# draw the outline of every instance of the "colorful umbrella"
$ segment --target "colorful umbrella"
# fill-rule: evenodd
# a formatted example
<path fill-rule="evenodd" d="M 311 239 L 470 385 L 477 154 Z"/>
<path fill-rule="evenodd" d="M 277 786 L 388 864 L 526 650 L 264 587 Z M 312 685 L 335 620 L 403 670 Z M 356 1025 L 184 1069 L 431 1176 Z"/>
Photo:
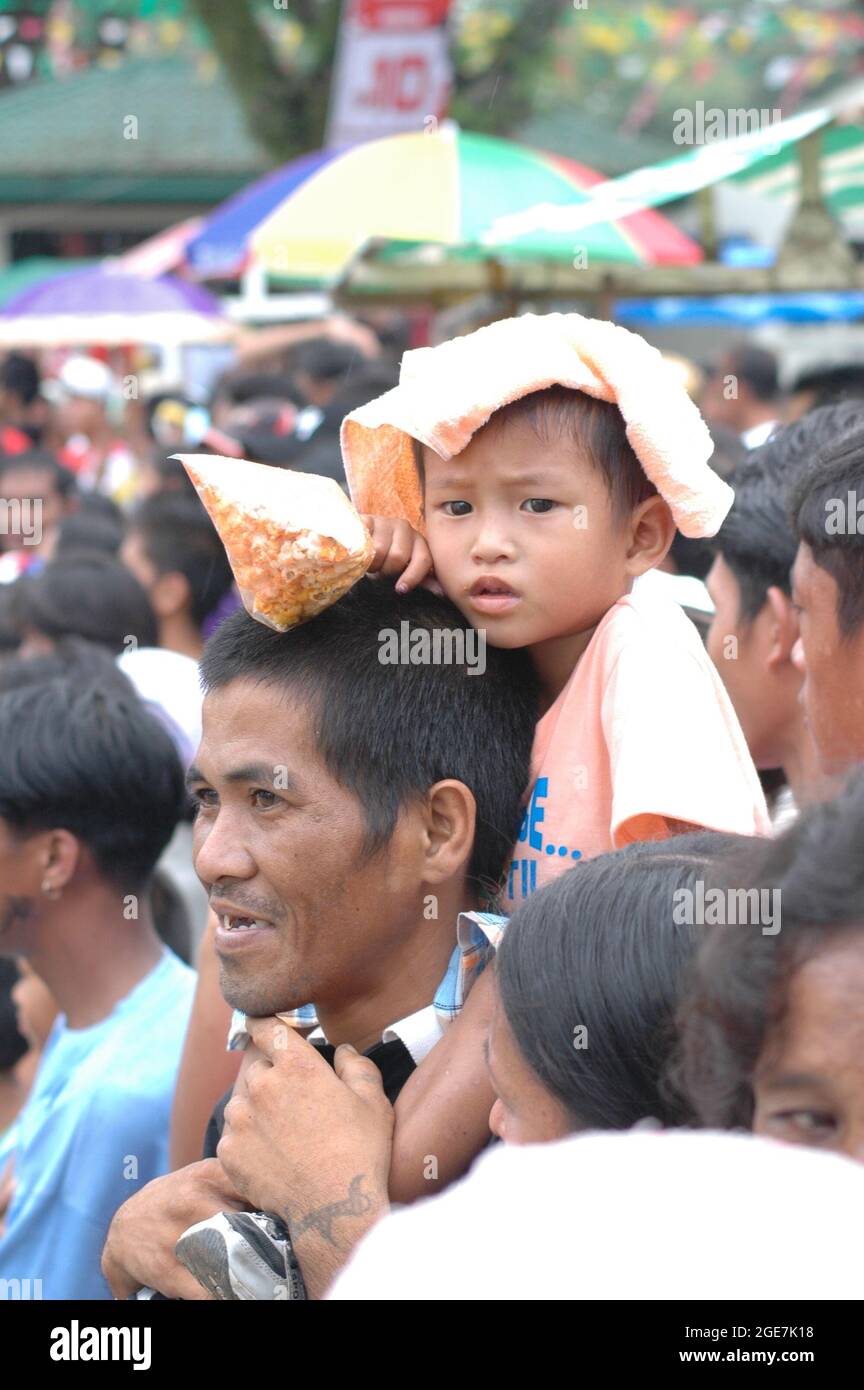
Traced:
<path fill-rule="evenodd" d="M 701 260 L 701 249 L 661 215 L 648 211 L 589 228 L 581 235 L 543 231 L 492 242 L 494 225 L 540 202 L 565 206 L 589 200 L 591 187 L 605 180 L 598 174 L 575 161 L 493 137 L 465 132 L 446 122 L 432 132 L 397 135 L 356 146 L 336 156 L 304 180 L 265 220 L 252 237 L 253 254 L 269 273 L 289 278 L 325 280 L 336 278 L 368 242 L 378 239 L 410 245 L 439 244 L 461 256 L 566 260 L 579 266 L 608 262 L 623 264 L 688 264 Z"/>
<path fill-rule="evenodd" d="M 185 249 L 186 264 L 200 278 L 235 278 L 242 274 L 249 260 L 251 236 L 272 211 L 280 205 L 299 185 L 338 155 L 341 151 L 334 149 L 307 154 L 264 176 L 220 205 L 204 222 L 199 232 L 191 238 Z"/>
<path fill-rule="evenodd" d="M 169 276 L 146 278 L 97 267 L 51 277 L 13 296 L 0 312 L 0 343 L 24 346 L 119 344 L 142 342 L 164 345 L 219 340 L 233 331 L 223 318 L 219 302 L 204 289 Z"/>
<path fill-rule="evenodd" d="M 118 272 L 153 278 L 181 269 L 186 264 L 186 249 L 192 238 L 197 236 L 203 225 L 203 218 L 197 217 L 182 221 L 150 237 L 118 256 L 106 258 L 104 267 Z"/>

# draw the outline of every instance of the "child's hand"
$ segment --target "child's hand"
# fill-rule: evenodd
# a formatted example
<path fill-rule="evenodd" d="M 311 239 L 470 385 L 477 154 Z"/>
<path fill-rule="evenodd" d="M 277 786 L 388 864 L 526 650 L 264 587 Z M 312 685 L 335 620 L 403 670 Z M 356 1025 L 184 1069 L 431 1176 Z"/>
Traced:
<path fill-rule="evenodd" d="M 369 573 L 400 574 L 400 578 L 396 585 L 397 592 L 406 593 L 422 582 L 432 572 L 432 557 L 425 540 L 404 520 L 364 515 L 363 520 L 372 537 L 375 551 Z"/>

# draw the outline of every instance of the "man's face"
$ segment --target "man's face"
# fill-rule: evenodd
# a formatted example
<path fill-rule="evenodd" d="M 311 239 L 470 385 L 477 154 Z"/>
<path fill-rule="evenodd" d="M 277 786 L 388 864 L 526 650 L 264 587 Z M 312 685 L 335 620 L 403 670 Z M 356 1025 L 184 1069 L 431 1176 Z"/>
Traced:
<path fill-rule="evenodd" d="M 815 562 L 812 552 L 805 542 L 801 542 L 793 570 L 793 601 L 798 611 L 800 630 L 800 645 L 797 649 L 797 662 L 804 675 L 802 695 L 807 720 L 817 747 L 822 768 L 827 774 L 839 773 L 864 760 L 864 624 L 846 638 L 841 633 L 838 620 L 838 586 L 833 576 Z"/>
<path fill-rule="evenodd" d="M 603 477 L 567 440 L 542 443 L 526 423 L 479 432 L 459 455 L 448 461 L 424 447 L 425 503 L 427 534 L 437 578 L 447 596 L 475 628 L 485 630 L 491 645 L 507 648 L 534 645 L 550 638 L 589 631 L 630 586 L 626 560 L 629 528 L 615 517 Z"/>
<path fill-rule="evenodd" d="M 239 680 L 207 695 L 203 709 L 203 738 L 189 783 L 198 808 L 193 837 L 194 866 L 220 919 L 216 935 L 222 993 L 232 1005 L 258 1017 L 310 1003 L 344 1006 L 373 993 L 379 981 L 386 979 L 392 952 L 409 923 L 422 919 L 423 890 L 411 855 L 404 852 L 401 816 L 389 843 L 370 860 L 364 856 L 365 821 L 359 800 L 335 781 L 318 754 L 315 732 L 317 713 L 287 690 Z"/>
<path fill-rule="evenodd" d="M 35 837 L 23 838 L 0 817 L 0 955 L 28 954 L 28 937 L 38 909 L 40 883 L 43 869 L 38 860 L 38 843 Z"/>
<path fill-rule="evenodd" d="M 741 619 L 741 591 L 737 578 L 722 556 L 717 555 L 706 582 L 716 609 L 706 640 L 707 650 L 723 681 L 733 705 L 756 768 L 772 768 L 781 764 L 790 725 L 799 714 L 793 683 L 772 680 L 773 671 L 769 666 L 769 656 L 773 645 L 771 611 L 767 600 L 759 614 L 748 624 Z M 784 669 L 791 678 L 799 679 L 788 663 Z M 766 700 L 766 691 L 770 687 L 773 697 Z"/>
<path fill-rule="evenodd" d="M 126 535 L 120 548 L 120 558 L 125 565 L 148 595 L 150 595 L 159 577 L 158 572 L 146 552 L 141 533 L 133 528 Z"/>
<path fill-rule="evenodd" d="M 42 537 L 51 534 L 62 519 L 67 509 L 63 500 L 53 485 L 51 474 L 44 469 L 23 465 L 19 467 L 12 465 L 5 470 L 0 485 L 0 496 L 7 502 L 18 502 L 17 516 L 21 522 L 20 530 L 14 532 L 10 526 L 16 518 L 16 510 L 7 508 L 8 523 L 6 533 L 0 539 L 6 549 L 16 549 L 41 543 Z"/>

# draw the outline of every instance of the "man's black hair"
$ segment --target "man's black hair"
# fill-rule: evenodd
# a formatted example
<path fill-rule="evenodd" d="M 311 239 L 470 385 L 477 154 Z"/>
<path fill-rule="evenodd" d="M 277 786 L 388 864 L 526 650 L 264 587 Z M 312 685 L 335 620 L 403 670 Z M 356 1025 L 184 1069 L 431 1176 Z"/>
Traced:
<path fill-rule="evenodd" d="M 53 553 L 55 558 L 73 553 L 94 551 L 110 555 L 116 555 L 123 540 L 123 525 L 109 519 L 79 511 L 63 518 L 58 528 Z"/>
<path fill-rule="evenodd" d="M 711 539 L 685 537 L 677 528 L 669 553 L 680 574 L 692 576 L 704 581 L 712 566 L 715 556 L 714 543 Z M 723 478 L 728 480 L 747 456 L 747 451 L 738 433 L 723 426 L 711 423 L 710 431 L 715 447 L 709 461 L 710 467 Z"/>
<path fill-rule="evenodd" d="M 796 539 L 808 545 L 816 564 L 832 576 L 838 589 L 837 619 L 840 632 L 846 637 L 852 636 L 864 620 L 864 511 L 857 513 L 857 503 L 864 503 L 864 427 L 860 405 L 851 402 L 843 406 L 825 409 L 850 410 L 855 417 L 855 428 L 841 437 L 831 438 L 812 467 L 801 477 L 791 491 L 789 508 Z M 838 503 L 847 508 L 850 495 L 853 499 L 853 512 L 847 518 L 849 526 L 829 529 L 828 523 Z"/>
<path fill-rule="evenodd" d="M 764 934 L 759 926 L 715 926 L 707 933 L 680 1011 L 680 1053 L 675 1073 L 704 1125 L 721 1128 L 752 1127 L 754 1111 L 753 1077 L 770 1032 L 783 1021 L 791 975 L 805 962 L 846 933 L 864 933 L 864 773 L 857 772 L 837 799 L 808 808 L 778 840 L 756 840 L 740 859 L 734 858 L 711 875 L 712 885 L 729 890 L 778 890 L 781 913 L 779 933 Z"/>
<path fill-rule="evenodd" d="M 176 456 L 176 451 L 167 451 L 157 447 L 150 455 L 150 466 L 159 479 L 159 494 L 179 495 L 197 500 L 197 491 L 185 469 Z"/>
<path fill-rule="evenodd" d="M 103 645 L 116 655 L 129 648 L 128 638 L 134 638 L 138 647 L 156 646 L 158 642 L 156 620 L 146 592 L 125 566 L 116 557 L 96 552 L 79 553 L 57 558 L 35 575 L 26 574 L 14 584 L 12 613 L 18 630 L 23 633 L 28 628 L 56 640 L 73 634 Z"/>
<path fill-rule="evenodd" d="M 730 350 L 725 359 L 726 370 L 748 386 L 754 395 L 760 400 L 766 402 L 774 400 L 779 395 L 779 379 L 777 359 L 772 351 L 749 344 L 742 344 Z"/>
<path fill-rule="evenodd" d="M 666 1075 L 674 1044 L 674 1019 L 685 975 L 704 928 L 675 921 L 674 894 L 704 878 L 707 864 L 747 842 L 745 837 L 702 831 L 659 842 L 633 845 L 575 866 L 533 895 L 512 918 L 498 952 L 495 969 L 502 1008 L 521 1055 L 547 1091 L 561 1102 L 576 1128 L 625 1129 L 649 1115 L 668 1125 L 686 1124 L 691 1114 L 681 1095 L 668 1085 Z M 580 1048 L 575 1028 L 587 1029 Z"/>
<path fill-rule="evenodd" d="M 103 878 L 124 894 L 144 889 L 157 860 L 168 843 L 186 804 L 182 766 L 169 734 L 135 697 L 127 697 L 75 677 L 64 677 L 0 694 L 0 815 L 14 833 L 25 835 L 49 829 L 66 829 L 88 847 Z"/>
<path fill-rule="evenodd" d="M 465 619 L 449 601 L 422 588 L 400 597 L 387 581 L 363 579 L 338 602 L 313 619 L 280 635 L 240 612 L 225 620 L 208 643 L 200 666 L 205 692 L 217 690 L 236 680 L 249 680 L 289 692 L 315 715 L 319 754 L 334 779 L 356 796 L 364 809 L 368 832 L 367 851 L 372 854 L 390 840 L 401 808 L 444 778 L 458 779 L 472 791 L 477 805 L 476 837 L 467 875 L 490 896 L 496 892 L 520 827 L 522 798 L 528 782 L 537 700 L 536 678 L 526 653 L 485 647 L 485 672 L 471 675 L 468 663 L 383 664 L 380 658 L 387 632 L 401 635 L 403 629 L 465 633 Z"/>
<path fill-rule="evenodd" d="M 791 395 L 806 391 L 813 393 L 814 397 L 810 410 L 852 399 L 861 399 L 864 395 L 864 366 L 850 363 L 826 368 L 810 368 L 799 374 L 790 390 Z"/>
<path fill-rule="evenodd" d="M 129 529 L 140 536 L 145 554 L 160 576 L 174 572 L 182 574 L 189 586 L 192 620 L 199 627 L 220 602 L 233 583 L 233 575 L 222 543 L 205 509 L 197 498 L 165 494 L 159 494 L 141 503 L 132 516 Z"/>
<path fill-rule="evenodd" d="M 133 698 L 136 694 L 135 688 L 106 647 L 79 637 L 68 635 L 57 640 L 52 651 L 25 656 L 12 656 L 0 662 L 0 694 L 63 677 L 74 678 L 78 684 L 97 684 L 103 691 Z"/>
<path fill-rule="evenodd" d="M 0 462 L 0 493 L 2 493 L 3 476 L 14 470 L 25 469 L 43 472 L 50 477 L 53 489 L 64 500 L 74 496 L 77 489 L 77 480 L 74 473 L 60 462 L 54 454 L 47 450 L 34 449 L 18 454 L 5 456 Z"/>
<path fill-rule="evenodd" d="M 584 392 L 558 385 L 530 393 L 495 411 L 482 429 L 491 432 L 516 423 L 526 424 L 543 444 L 564 438 L 573 443 L 602 477 L 616 518 L 623 519 L 643 501 L 656 494 L 657 490 L 647 477 L 627 437 L 623 417 L 615 404 L 598 400 Z M 422 447 L 414 440 L 414 455 L 422 483 L 424 479 Z"/>
<path fill-rule="evenodd" d="M 242 405 L 261 398 L 274 398 L 297 403 L 302 400 L 302 394 L 288 374 L 272 372 L 235 372 L 228 372 L 220 381 L 216 394 L 226 399 L 233 405 Z"/>
<path fill-rule="evenodd" d="M 861 406 L 851 402 L 820 408 L 776 432 L 766 443 L 749 453 L 731 478 L 735 493 L 733 505 L 712 545 L 732 571 L 740 591 L 740 620 L 749 625 L 765 605 L 768 589 L 775 586 L 788 595 L 791 591 L 791 571 L 799 543 L 789 519 L 789 495 L 794 486 L 834 440 L 852 430 L 862 419 Z"/>
<path fill-rule="evenodd" d="M 0 364 L 0 388 L 17 396 L 25 407 L 32 404 L 39 392 L 40 380 L 38 368 L 32 359 L 17 352 L 12 352 Z"/>
<path fill-rule="evenodd" d="M 339 384 L 355 369 L 367 361 L 366 356 L 355 346 L 322 336 L 300 344 L 296 350 L 294 359 L 295 370 L 301 371 L 317 382 Z"/>

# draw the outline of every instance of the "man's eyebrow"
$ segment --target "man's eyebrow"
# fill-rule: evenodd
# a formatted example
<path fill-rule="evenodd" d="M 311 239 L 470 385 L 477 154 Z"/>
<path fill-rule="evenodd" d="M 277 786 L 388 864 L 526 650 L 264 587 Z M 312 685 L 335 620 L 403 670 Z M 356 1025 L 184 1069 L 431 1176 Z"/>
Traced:
<path fill-rule="evenodd" d="M 258 763 L 243 765 L 223 773 L 222 780 L 228 783 L 238 783 L 251 782 L 273 787 L 278 770 L 280 789 L 289 790 L 296 786 L 296 782 L 289 774 L 285 765 L 269 765 Z M 208 782 L 207 778 L 197 766 L 191 765 L 186 776 L 187 787 L 198 781 Z"/>

